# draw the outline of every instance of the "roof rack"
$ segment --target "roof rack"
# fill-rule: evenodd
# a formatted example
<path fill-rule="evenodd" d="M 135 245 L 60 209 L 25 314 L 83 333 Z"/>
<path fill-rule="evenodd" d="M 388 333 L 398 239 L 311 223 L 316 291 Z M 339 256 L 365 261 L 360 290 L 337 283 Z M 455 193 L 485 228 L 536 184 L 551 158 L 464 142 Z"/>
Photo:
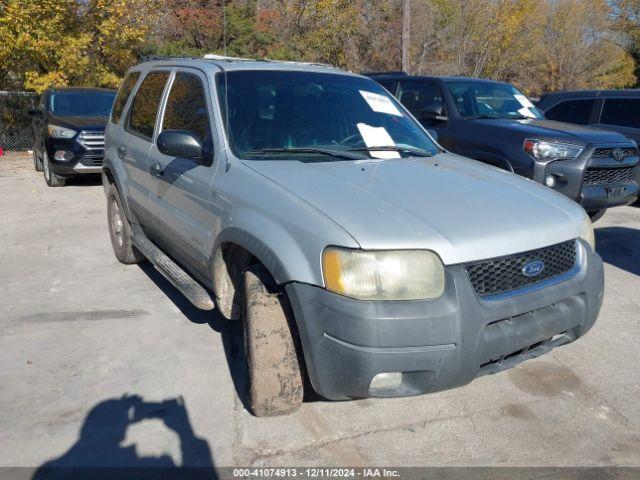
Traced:
<path fill-rule="evenodd" d="M 255 59 L 250 58 L 234 57 L 227 56 L 215 54 L 206 54 L 201 58 L 210 60 L 229 61 L 248 61 L 246 62 L 253 61 L 260 61 Z"/>
<path fill-rule="evenodd" d="M 145 55 L 140 57 L 142 62 L 161 60 L 184 59 L 197 59 L 200 57 L 188 56 L 173 56 L 151 55 Z"/>

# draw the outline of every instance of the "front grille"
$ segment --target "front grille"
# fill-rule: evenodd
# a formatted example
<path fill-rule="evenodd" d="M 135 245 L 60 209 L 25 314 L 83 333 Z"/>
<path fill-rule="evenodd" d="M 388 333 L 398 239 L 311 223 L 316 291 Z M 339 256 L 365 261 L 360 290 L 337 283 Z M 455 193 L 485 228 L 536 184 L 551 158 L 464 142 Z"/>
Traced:
<path fill-rule="evenodd" d="M 599 157 L 612 157 L 613 151 L 616 148 L 595 148 L 593 155 Z M 633 156 L 638 156 L 638 149 L 634 147 L 625 147 L 621 148 L 624 157 Z"/>
<path fill-rule="evenodd" d="M 81 131 L 78 137 L 79 143 L 89 150 L 104 150 L 104 131 Z"/>
<path fill-rule="evenodd" d="M 633 173 L 634 167 L 620 167 L 618 168 L 588 168 L 585 173 L 584 183 L 590 185 L 601 185 L 623 183 L 627 183 L 633 181 Z"/>
<path fill-rule="evenodd" d="M 572 269 L 576 262 L 576 242 L 573 240 L 540 249 L 466 265 L 466 270 L 474 289 L 478 295 L 485 296 L 501 294 L 522 288 L 560 275 Z M 534 276 L 526 276 L 523 272 L 524 267 L 534 261 L 543 261 L 544 269 L 538 274 Z"/>

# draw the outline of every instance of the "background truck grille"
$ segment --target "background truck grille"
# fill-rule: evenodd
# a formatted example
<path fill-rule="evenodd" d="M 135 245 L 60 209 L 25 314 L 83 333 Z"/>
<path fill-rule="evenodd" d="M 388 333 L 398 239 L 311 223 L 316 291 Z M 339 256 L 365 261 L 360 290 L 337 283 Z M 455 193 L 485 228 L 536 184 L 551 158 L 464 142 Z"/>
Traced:
<path fill-rule="evenodd" d="M 614 148 L 596 148 L 593 154 L 594 156 L 603 157 L 608 157 L 612 156 L 612 151 L 613 153 Z M 631 156 L 638 156 L 638 149 L 631 147 L 624 147 L 622 149 L 624 157 Z"/>
<path fill-rule="evenodd" d="M 576 242 L 573 240 L 540 249 L 466 265 L 466 270 L 474 289 L 479 296 L 495 295 L 519 289 L 562 274 L 572 269 L 576 262 Z M 524 266 L 536 260 L 544 262 L 544 268 L 541 273 L 533 277 L 527 277 L 523 272 Z"/>
<path fill-rule="evenodd" d="M 85 166 L 90 167 L 97 167 L 102 166 L 103 162 L 103 158 L 100 154 L 100 156 L 92 156 L 88 155 L 83 157 L 80 163 Z"/>
<path fill-rule="evenodd" d="M 89 150 L 104 150 L 104 131 L 81 131 L 78 137 L 79 143 Z"/>
<path fill-rule="evenodd" d="M 624 167 L 622 168 L 588 168 L 585 173 L 584 183 L 591 185 L 615 184 L 618 183 L 627 183 L 633 181 L 633 171 L 634 167 Z"/>

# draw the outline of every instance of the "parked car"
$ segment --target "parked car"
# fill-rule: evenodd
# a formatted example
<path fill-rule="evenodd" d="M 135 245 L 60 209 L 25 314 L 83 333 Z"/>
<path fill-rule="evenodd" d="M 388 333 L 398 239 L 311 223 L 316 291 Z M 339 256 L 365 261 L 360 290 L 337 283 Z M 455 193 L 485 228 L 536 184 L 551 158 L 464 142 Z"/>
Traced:
<path fill-rule="evenodd" d="M 48 186 L 55 187 L 64 186 L 67 178 L 83 174 L 101 173 L 104 150 L 104 129 L 116 94 L 115 90 L 92 88 L 66 88 L 51 88 L 43 94 L 37 107 L 29 111 L 32 121 L 33 147 L 33 158 L 36 171 L 44 171 L 44 177 Z"/>
<path fill-rule="evenodd" d="M 426 128 L 435 133 L 440 144 L 450 151 L 508 170 L 545 185 L 580 203 L 594 220 L 600 217 L 608 207 L 633 203 L 639 195 L 640 171 L 637 145 L 620 133 L 554 121 L 546 120 L 542 112 L 531 103 L 527 97 L 511 85 L 495 81 L 458 77 L 415 77 L 400 73 L 371 75 L 398 98 Z"/>
<path fill-rule="evenodd" d="M 634 140 L 636 144 L 640 143 L 640 89 L 633 90 L 604 90 L 570 91 L 550 93 L 542 96 L 537 104 L 548 119 L 602 128 L 619 132 L 629 138 Z"/>
<path fill-rule="evenodd" d="M 602 304 L 603 264 L 595 249 L 591 220 L 576 203 L 546 187 L 441 149 L 393 96 L 369 78 L 318 65 L 229 59 L 209 55 L 203 59 L 157 59 L 131 68 L 119 90 L 107 128 L 103 181 L 107 197 L 108 225 L 115 256 L 126 265 L 148 260 L 199 308 L 217 309 L 225 318 L 243 320 L 249 380 L 248 405 L 256 416 L 290 413 L 302 403 L 305 374 L 316 392 L 329 399 L 415 395 L 460 386 L 480 375 L 497 372 L 575 340 L 592 328 Z"/>

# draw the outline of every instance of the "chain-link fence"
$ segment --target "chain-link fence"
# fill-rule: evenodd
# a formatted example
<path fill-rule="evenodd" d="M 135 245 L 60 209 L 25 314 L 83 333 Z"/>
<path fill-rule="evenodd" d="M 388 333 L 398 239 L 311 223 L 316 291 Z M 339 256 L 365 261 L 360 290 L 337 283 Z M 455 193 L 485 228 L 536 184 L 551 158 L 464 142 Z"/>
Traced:
<path fill-rule="evenodd" d="M 37 105 L 38 99 L 38 95 L 31 92 L 16 92 L 0 91 L 0 147 L 7 151 L 23 151 L 32 149 L 32 134 L 30 128 L 31 119 L 27 114 L 28 110 L 33 108 Z"/>

